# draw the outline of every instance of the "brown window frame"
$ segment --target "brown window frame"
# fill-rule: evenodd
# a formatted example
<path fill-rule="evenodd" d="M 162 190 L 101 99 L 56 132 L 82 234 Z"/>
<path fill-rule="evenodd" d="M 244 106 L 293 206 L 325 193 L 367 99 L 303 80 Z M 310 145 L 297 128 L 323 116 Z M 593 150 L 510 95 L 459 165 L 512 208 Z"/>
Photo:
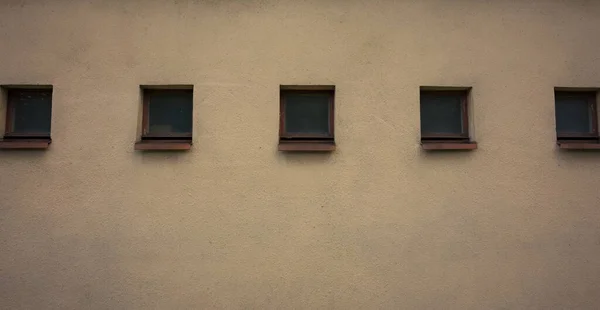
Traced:
<path fill-rule="evenodd" d="M 296 140 L 313 141 L 334 141 L 334 128 L 335 94 L 335 90 L 333 87 L 323 86 L 319 87 L 311 86 L 306 86 L 286 87 L 282 86 L 280 90 L 280 104 L 279 137 L 280 141 L 292 141 Z M 329 98 L 328 106 L 329 120 L 329 131 L 327 134 L 307 133 L 290 133 L 286 132 L 286 125 L 285 121 L 286 111 L 286 94 L 326 94 Z"/>
<path fill-rule="evenodd" d="M 420 89 L 420 99 L 424 93 L 428 93 L 441 95 L 450 94 L 460 94 L 461 98 L 462 132 L 459 134 L 437 133 L 421 132 L 421 141 L 424 142 L 450 141 L 465 142 L 470 141 L 469 118 L 469 97 L 470 89 L 461 89 L 451 90 Z M 424 115 L 420 114 L 421 120 Z M 422 103 L 420 100 L 420 106 Z"/>
<path fill-rule="evenodd" d="M 5 128 L 4 139 L 50 139 L 51 135 L 51 126 L 49 132 L 27 132 L 19 133 L 15 132 L 13 127 L 14 123 L 16 106 L 14 102 L 15 96 L 27 93 L 49 93 L 51 100 L 51 110 L 53 103 L 52 104 L 53 88 L 6 88 L 6 109 Z M 51 123 L 52 114 L 50 114 L 50 121 Z"/>
<path fill-rule="evenodd" d="M 584 90 L 580 91 L 566 90 L 555 90 L 554 94 L 555 100 L 555 110 L 556 112 L 557 95 L 570 96 L 586 96 L 587 98 L 589 115 L 592 123 L 592 128 L 591 132 L 585 133 L 561 132 L 560 133 L 556 127 L 556 135 L 558 141 L 564 141 L 575 140 L 579 141 L 584 140 L 596 140 L 600 137 L 598 129 L 597 98 L 597 92 Z M 555 114 L 555 121 L 558 121 Z"/>
<path fill-rule="evenodd" d="M 150 134 L 149 131 L 150 124 L 149 123 L 149 111 L 150 101 L 153 94 L 160 93 L 189 93 L 193 96 L 193 89 L 189 88 L 173 89 L 149 88 L 143 88 L 142 91 L 143 100 L 142 117 L 142 129 L 141 140 L 167 140 L 176 142 L 177 141 L 191 141 L 193 132 L 193 114 L 192 117 L 192 131 L 188 133 L 172 133 Z M 193 106 L 192 109 L 193 112 Z"/>

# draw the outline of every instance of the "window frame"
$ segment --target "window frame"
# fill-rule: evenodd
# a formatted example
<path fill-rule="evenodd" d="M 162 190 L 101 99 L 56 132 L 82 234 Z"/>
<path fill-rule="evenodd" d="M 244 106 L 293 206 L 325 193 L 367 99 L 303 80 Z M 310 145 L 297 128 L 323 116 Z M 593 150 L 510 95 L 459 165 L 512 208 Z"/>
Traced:
<path fill-rule="evenodd" d="M 5 126 L 4 139 L 50 139 L 51 135 L 52 125 L 53 88 L 24 88 L 10 87 L 6 89 L 6 109 Z M 48 132 L 14 132 L 14 120 L 16 116 L 16 111 L 15 97 L 27 93 L 47 93 L 50 97 L 50 127 Z"/>
<path fill-rule="evenodd" d="M 142 91 L 142 121 L 141 140 L 191 140 L 193 132 L 193 89 L 187 88 L 176 89 L 150 88 L 143 88 Z M 158 93 L 182 93 L 191 94 L 192 98 L 192 127 L 190 133 L 149 133 L 150 125 L 150 107 L 152 95 Z"/>
<path fill-rule="evenodd" d="M 460 94 L 461 114 L 462 118 L 461 122 L 462 126 L 462 131 L 460 134 L 456 134 L 428 132 L 423 132 L 422 127 L 420 132 L 422 141 L 434 141 L 438 140 L 445 141 L 470 141 L 469 114 L 469 97 L 470 89 L 443 90 L 427 89 L 420 89 L 419 97 L 420 101 L 419 109 L 423 106 L 422 97 L 424 93 L 440 95 L 452 94 L 453 95 Z M 423 114 L 420 112 L 420 121 L 423 122 Z"/>
<path fill-rule="evenodd" d="M 280 108 L 279 131 L 279 139 L 282 141 L 305 140 L 317 140 L 330 141 L 334 140 L 334 131 L 335 91 L 334 87 L 309 87 L 311 86 L 303 87 L 292 87 L 290 88 L 281 86 L 280 91 Z M 286 98 L 288 94 L 326 94 L 328 97 L 328 126 L 329 132 L 325 134 L 313 133 L 290 133 L 286 131 Z"/>
<path fill-rule="evenodd" d="M 555 127 L 557 141 L 572 140 L 599 139 L 598 124 L 597 91 L 581 90 L 582 91 L 573 90 L 555 90 L 554 95 L 555 105 L 554 103 L 555 113 Z M 567 132 L 559 132 L 557 127 L 558 125 L 557 111 L 556 107 L 558 99 L 560 95 L 565 96 L 587 97 L 588 111 L 588 116 L 591 120 L 591 131 L 587 133 Z"/>

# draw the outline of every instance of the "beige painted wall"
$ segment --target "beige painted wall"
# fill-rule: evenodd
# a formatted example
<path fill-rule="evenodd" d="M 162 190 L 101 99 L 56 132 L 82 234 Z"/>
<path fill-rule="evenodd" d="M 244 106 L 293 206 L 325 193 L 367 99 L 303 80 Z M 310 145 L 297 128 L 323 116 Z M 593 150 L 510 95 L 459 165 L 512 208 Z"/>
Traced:
<path fill-rule="evenodd" d="M 559 152 L 555 146 L 553 86 L 600 87 L 600 1 L 584 0 L 495 1 L 229 0 L 133 1 L 1 0 L 0 5 L 0 84 L 53 84 L 52 146 L 46 152 L 0 152 L 0 309 L 552 309 L 600 309 L 600 152 Z M 331 154 L 282 154 L 277 152 L 279 84 L 324 84 L 336 86 L 336 151 Z M 194 84 L 194 147 L 187 153 L 135 153 L 141 84 Z M 473 132 L 480 149 L 461 153 L 424 153 L 419 146 L 419 86 L 423 85 L 472 87 Z"/>

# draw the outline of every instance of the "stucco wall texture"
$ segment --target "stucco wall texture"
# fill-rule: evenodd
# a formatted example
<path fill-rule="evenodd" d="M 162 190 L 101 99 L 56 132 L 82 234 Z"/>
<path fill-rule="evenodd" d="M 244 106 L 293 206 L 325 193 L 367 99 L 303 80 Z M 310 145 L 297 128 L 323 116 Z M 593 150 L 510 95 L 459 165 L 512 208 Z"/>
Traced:
<path fill-rule="evenodd" d="M 128 1 L 0 0 L 0 84 L 53 84 L 52 146 L 46 151 L 5 151 L 0 154 L 0 309 L 600 309 L 600 153 L 556 150 L 553 87 L 600 87 L 600 1 L 472 1 L 425 0 L 421 1 L 297 0 Z M 336 85 L 336 151 L 330 154 L 285 154 L 277 151 L 280 84 Z M 139 133 L 140 85 L 194 84 L 194 146 L 184 153 L 145 153 L 132 150 Z M 476 151 L 428 153 L 420 149 L 419 86 L 471 86 L 472 136 L 480 145 Z"/>

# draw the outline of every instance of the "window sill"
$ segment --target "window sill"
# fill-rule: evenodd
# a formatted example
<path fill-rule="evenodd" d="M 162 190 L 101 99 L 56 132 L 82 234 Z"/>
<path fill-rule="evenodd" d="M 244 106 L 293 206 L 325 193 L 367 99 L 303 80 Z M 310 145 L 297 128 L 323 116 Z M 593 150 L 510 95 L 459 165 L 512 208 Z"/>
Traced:
<path fill-rule="evenodd" d="M 442 150 L 472 150 L 477 149 L 477 142 L 421 142 L 423 150 L 433 151 Z"/>
<path fill-rule="evenodd" d="M 135 150 L 146 151 L 186 151 L 191 149 L 192 142 L 170 141 L 141 141 L 135 143 L 134 148 Z"/>
<path fill-rule="evenodd" d="M 557 142 L 559 149 L 574 150 L 600 150 L 600 143 L 596 142 Z"/>
<path fill-rule="evenodd" d="M 25 149 L 34 150 L 39 150 L 48 149 L 52 139 L 6 139 L 0 141 L 0 149 L 4 149 L 27 150 Z"/>
<path fill-rule="evenodd" d="M 278 147 L 278 151 L 297 152 L 331 152 L 335 150 L 336 146 L 335 142 L 331 141 L 302 141 L 304 142 L 296 141 L 280 141 Z"/>

